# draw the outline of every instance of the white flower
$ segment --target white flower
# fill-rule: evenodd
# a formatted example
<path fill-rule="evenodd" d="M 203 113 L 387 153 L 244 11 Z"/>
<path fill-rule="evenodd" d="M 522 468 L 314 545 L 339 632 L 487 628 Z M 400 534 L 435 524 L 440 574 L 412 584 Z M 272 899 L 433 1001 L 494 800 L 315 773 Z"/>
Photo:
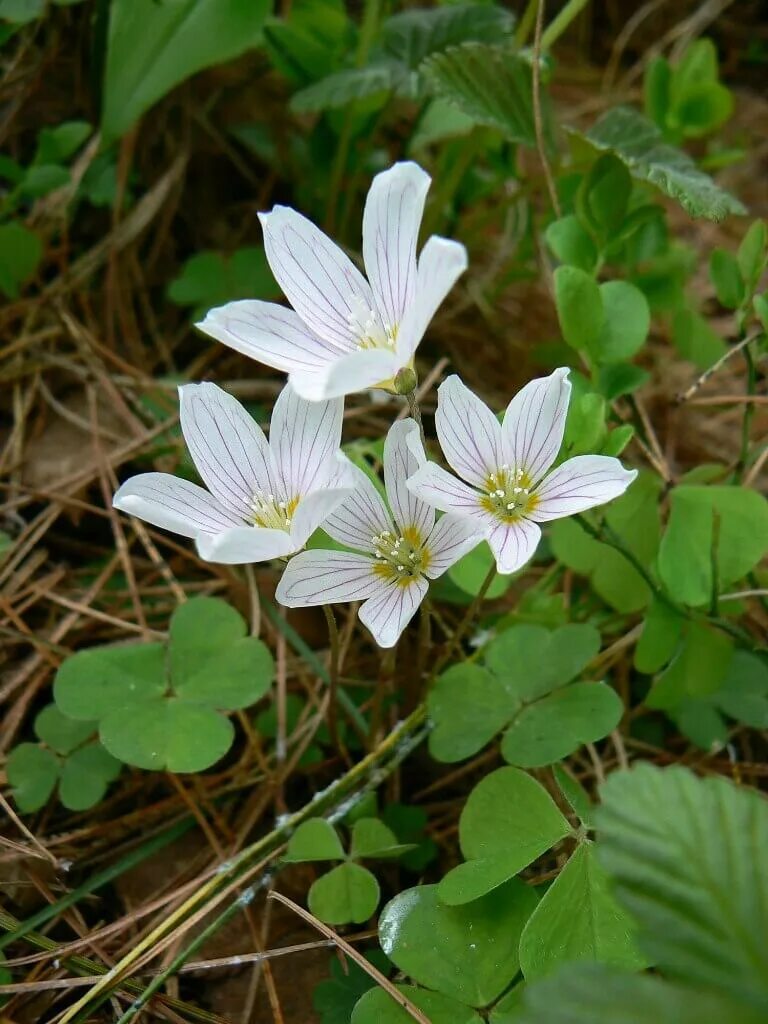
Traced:
<path fill-rule="evenodd" d="M 312 606 L 345 601 L 364 601 L 358 615 L 381 647 L 393 647 L 428 591 L 429 579 L 436 579 L 482 539 L 472 522 L 448 514 L 435 523 L 435 509 L 417 498 L 406 486 L 407 477 L 426 461 L 417 426 L 412 419 L 394 423 L 387 435 L 384 452 L 384 476 L 391 513 L 366 473 L 356 468 L 357 486 L 353 494 L 322 526 L 337 541 L 365 554 L 326 550 L 307 550 L 291 560 L 276 591 L 277 600 L 287 607 Z"/>
<path fill-rule="evenodd" d="M 430 178 L 417 164 L 405 161 L 374 177 L 367 199 L 363 217 L 363 252 L 367 281 L 341 249 L 316 226 L 290 207 L 276 206 L 270 213 L 261 215 L 266 253 L 272 272 L 293 308 L 256 300 L 236 301 L 210 311 L 198 327 L 226 345 L 269 366 L 288 373 L 297 393 L 310 400 L 328 399 L 376 386 L 390 387 L 398 370 L 412 365 L 415 350 L 438 307 L 468 263 L 463 245 L 433 235 L 425 244 L 417 264 L 416 245 Z"/>
<path fill-rule="evenodd" d="M 594 455 L 572 457 L 549 474 L 562 442 L 571 387 L 566 378 L 570 370 L 561 367 L 548 377 L 532 380 L 510 401 L 501 425 L 492 411 L 453 374 L 439 387 L 436 429 L 445 458 L 462 480 L 433 463 L 426 463 L 409 479 L 408 486 L 414 494 L 438 508 L 468 518 L 484 536 L 493 551 L 499 573 L 510 574 L 524 565 L 532 556 L 542 535 L 538 523 L 571 515 L 604 503 L 622 494 L 638 474 L 624 469 L 616 458 Z"/>
<path fill-rule="evenodd" d="M 179 388 L 181 428 L 191 456 L 207 489 L 169 474 L 153 472 L 132 477 L 119 488 L 112 505 L 154 525 L 194 539 L 200 556 L 210 562 L 235 564 L 255 562 L 289 555 L 301 549 L 318 526 L 352 491 L 351 465 L 339 450 L 344 399 L 313 403 L 300 399 L 288 384 L 277 398 L 272 415 L 269 440 L 239 402 L 212 383 L 186 385 Z"/>

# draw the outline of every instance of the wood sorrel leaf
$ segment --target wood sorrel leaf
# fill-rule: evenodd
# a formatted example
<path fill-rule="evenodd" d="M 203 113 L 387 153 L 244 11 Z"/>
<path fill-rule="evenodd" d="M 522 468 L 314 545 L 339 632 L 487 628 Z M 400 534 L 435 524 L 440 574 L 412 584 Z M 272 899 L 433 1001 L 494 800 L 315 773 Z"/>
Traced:
<path fill-rule="evenodd" d="M 364 923 L 374 914 L 380 898 L 380 889 L 377 881 L 371 872 L 358 864 L 347 862 L 336 867 L 316 880 L 309 890 L 308 903 L 310 911 L 323 921 L 329 924 Z"/>
<path fill-rule="evenodd" d="M 552 631 L 541 626 L 521 624 L 504 631 L 490 642 L 484 652 L 485 665 L 504 685 L 509 694 L 522 700 L 531 700 L 542 696 L 574 679 L 598 653 L 600 648 L 600 634 L 593 626 L 578 624 L 568 624 Z"/>
<path fill-rule="evenodd" d="M 345 860 L 345 853 L 337 832 L 329 822 L 321 818 L 312 818 L 299 825 L 289 840 L 287 852 L 285 856 L 285 861 L 296 862 L 339 860 Z"/>
<path fill-rule="evenodd" d="M 164 645 L 159 643 L 133 644 L 95 648 L 75 654 L 62 663 L 57 673 L 54 685 L 54 694 L 57 706 L 65 716 L 90 722 L 113 713 L 130 712 L 132 708 L 160 698 L 166 689 Z"/>
<path fill-rule="evenodd" d="M 518 704 L 498 678 L 480 666 L 470 663 L 461 663 L 450 668 L 440 675 L 428 697 L 428 710 L 435 727 L 429 737 L 430 754 L 438 760 L 450 763 L 469 757 L 481 749 L 509 720 Z"/>
<path fill-rule="evenodd" d="M 432 1024 L 481 1024 L 481 1018 L 470 1008 L 439 993 L 406 985 L 397 985 L 398 990 L 413 1004 L 425 1013 Z M 355 1006 L 349 1024 L 411 1024 L 413 1017 L 405 1010 L 383 989 L 374 987 L 364 994 Z"/>

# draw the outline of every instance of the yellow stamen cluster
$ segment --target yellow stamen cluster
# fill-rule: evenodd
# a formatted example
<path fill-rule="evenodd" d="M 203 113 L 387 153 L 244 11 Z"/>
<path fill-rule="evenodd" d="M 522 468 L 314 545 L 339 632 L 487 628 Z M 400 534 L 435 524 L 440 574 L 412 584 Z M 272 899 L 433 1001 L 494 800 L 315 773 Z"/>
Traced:
<path fill-rule="evenodd" d="M 365 302 L 355 295 L 350 302 L 352 308 L 348 316 L 348 321 L 351 329 L 358 338 L 357 348 L 361 350 L 372 349 L 383 349 L 394 350 L 397 336 L 397 326 L 391 326 L 382 322 L 377 312 L 369 308 Z"/>
<path fill-rule="evenodd" d="M 407 530 L 401 535 L 396 535 L 388 529 L 372 538 L 375 559 L 374 570 L 378 575 L 388 580 L 394 580 L 402 585 L 406 585 L 422 575 L 429 562 L 429 558 L 427 550 L 421 541 L 416 530 Z"/>
<path fill-rule="evenodd" d="M 490 473 L 486 484 L 487 494 L 482 497 L 481 504 L 485 509 L 504 522 L 512 522 L 531 510 L 535 503 L 535 497 L 531 492 L 531 480 L 525 472 L 511 469 L 505 462 L 495 473 Z"/>
<path fill-rule="evenodd" d="M 284 500 L 273 494 L 269 494 L 259 489 L 251 500 L 250 507 L 252 520 L 255 525 L 260 527 L 290 531 L 293 515 L 298 504 L 298 498 Z"/>

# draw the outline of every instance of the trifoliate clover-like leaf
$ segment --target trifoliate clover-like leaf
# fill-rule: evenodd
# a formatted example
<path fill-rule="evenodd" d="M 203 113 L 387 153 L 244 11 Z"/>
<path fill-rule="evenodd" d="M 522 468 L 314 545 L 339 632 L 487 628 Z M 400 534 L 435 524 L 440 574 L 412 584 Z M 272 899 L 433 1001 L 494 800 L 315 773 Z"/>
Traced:
<path fill-rule="evenodd" d="M 300 824 L 290 838 L 285 860 L 291 862 L 303 862 L 344 860 L 346 855 L 340 839 L 335 829 L 329 822 L 322 818 L 312 818 Z"/>
<path fill-rule="evenodd" d="M 316 880 L 309 890 L 308 903 L 310 911 L 321 920 L 329 924 L 336 925 L 351 923 L 361 924 L 369 920 L 377 908 L 380 897 L 379 885 L 374 875 L 362 866 L 351 862 L 347 862 L 336 867 Z"/>

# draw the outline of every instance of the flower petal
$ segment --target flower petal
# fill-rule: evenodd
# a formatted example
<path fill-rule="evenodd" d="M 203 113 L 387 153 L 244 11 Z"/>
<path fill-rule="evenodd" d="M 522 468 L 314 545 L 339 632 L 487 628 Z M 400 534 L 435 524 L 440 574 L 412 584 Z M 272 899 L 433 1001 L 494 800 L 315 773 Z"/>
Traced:
<path fill-rule="evenodd" d="M 486 487 L 489 474 L 497 472 L 501 464 L 501 426 L 490 408 L 465 386 L 457 375 L 451 375 L 438 388 L 438 405 L 435 420 L 436 429 L 442 450 L 449 464 L 466 481 L 482 488 Z"/>
<path fill-rule="evenodd" d="M 374 573 L 372 559 L 359 554 L 326 550 L 312 550 L 299 553 L 290 561 L 276 590 L 276 597 L 279 603 L 287 607 L 315 606 L 330 603 L 365 600 L 378 593 L 384 586 L 383 580 Z"/>
<path fill-rule="evenodd" d="M 401 360 L 406 363 L 412 356 L 437 310 L 459 277 L 467 267 L 467 251 L 461 243 L 432 235 L 424 246 L 418 260 L 415 296 L 404 317 L 397 335 L 397 351 Z"/>
<path fill-rule="evenodd" d="M 213 383 L 183 385 L 179 388 L 181 428 L 191 456 L 200 475 L 214 496 L 242 519 L 249 518 L 252 499 L 259 489 L 274 490 L 275 474 L 268 444 L 261 429 L 238 401 Z"/>
<path fill-rule="evenodd" d="M 202 331 L 231 348 L 266 365 L 284 372 L 314 372 L 336 357 L 344 350 L 314 334 L 293 310 L 276 304 L 257 300 L 240 300 L 209 310 L 204 319 L 195 325 Z"/>
<path fill-rule="evenodd" d="M 390 506 L 396 523 L 401 530 L 416 527 L 422 540 L 426 539 L 435 522 L 434 507 L 426 503 L 407 487 L 408 478 L 422 465 L 426 464 L 426 456 L 420 438 L 420 432 L 417 424 L 412 418 L 392 423 L 385 440 L 383 461 L 385 485 Z"/>
<path fill-rule="evenodd" d="M 433 462 L 428 462 L 409 478 L 407 485 L 409 489 L 424 501 L 440 510 L 475 519 L 483 519 L 487 514 L 480 504 L 481 495 L 455 476 Z"/>
<path fill-rule="evenodd" d="M 623 494 L 637 475 L 637 470 L 626 470 L 616 458 L 597 455 L 576 456 L 565 462 L 548 475 L 535 492 L 535 506 L 529 514 L 532 519 L 543 522 L 574 514 L 607 502 Z"/>
<path fill-rule="evenodd" d="M 385 326 L 393 328 L 399 325 L 405 312 L 414 299 L 417 279 L 416 246 L 430 179 L 429 175 L 413 162 L 402 162 L 375 176 L 368 194 L 363 215 L 363 254 L 366 272 L 374 294 L 377 309 Z"/>
<path fill-rule="evenodd" d="M 405 585 L 394 581 L 389 582 L 374 596 L 365 601 L 359 612 L 360 621 L 371 631 L 377 644 L 383 648 L 389 648 L 395 645 L 404 629 L 413 616 L 427 593 L 428 583 L 424 577 L 416 577 Z"/>
<path fill-rule="evenodd" d="M 329 401 L 311 402 L 298 396 L 289 381 L 275 401 L 270 426 L 270 448 L 287 498 L 303 497 L 326 485 L 332 472 L 337 468 L 332 462 L 340 447 L 344 401 L 340 397 Z"/>
<path fill-rule="evenodd" d="M 541 538 L 541 531 L 537 524 L 524 517 L 512 523 L 494 522 L 485 536 L 496 560 L 498 572 L 502 574 L 509 574 L 518 570 L 532 557 Z"/>
<path fill-rule="evenodd" d="M 510 402 L 505 413 L 502 430 L 504 461 L 526 474 L 530 482 L 525 486 L 534 486 L 554 462 L 561 447 L 572 384 L 566 379 L 570 371 L 566 368 L 559 368 L 547 377 L 535 379 L 525 386 Z"/>
<path fill-rule="evenodd" d="M 477 523 L 468 518 L 447 514 L 438 520 L 427 541 L 430 558 L 425 574 L 432 579 L 437 578 L 482 541 L 483 537 Z"/>
<path fill-rule="evenodd" d="M 375 550 L 374 538 L 384 531 L 393 529 L 393 524 L 389 513 L 379 493 L 365 472 L 356 466 L 352 466 L 351 471 L 354 482 L 354 490 L 344 502 L 323 524 L 323 528 L 334 540 L 361 551 L 371 552 Z"/>
<path fill-rule="evenodd" d="M 263 227 L 265 251 L 273 274 L 292 306 L 307 326 L 320 337 L 344 350 L 352 350 L 358 341 L 349 321 L 355 297 L 369 309 L 374 309 L 372 291 L 366 280 L 340 248 L 314 224 L 291 208 L 276 205 L 271 213 L 259 215 Z"/>
<path fill-rule="evenodd" d="M 290 532 L 296 550 L 302 548 L 309 538 L 347 498 L 353 494 L 352 488 L 335 488 L 328 487 L 315 491 L 300 500 L 293 516 Z"/>
<path fill-rule="evenodd" d="M 242 519 L 221 504 L 200 486 L 165 473 L 151 472 L 132 477 L 121 485 L 113 499 L 113 507 L 160 528 L 167 529 L 186 537 L 195 537 L 199 532 L 215 533 L 233 526 L 242 525 Z"/>
<path fill-rule="evenodd" d="M 285 530 L 263 528 L 252 526 L 237 526 L 213 535 L 209 534 L 199 534 L 196 538 L 197 548 L 201 558 L 213 563 L 224 564 L 243 564 L 270 560 L 292 554 L 297 549 L 290 535 Z"/>
<path fill-rule="evenodd" d="M 400 367 L 396 356 L 393 352 L 382 349 L 368 349 L 351 352 L 342 356 L 313 372 L 296 372 L 291 374 L 291 383 L 298 394 L 309 401 L 318 401 L 342 396 L 375 387 L 392 379 Z"/>

